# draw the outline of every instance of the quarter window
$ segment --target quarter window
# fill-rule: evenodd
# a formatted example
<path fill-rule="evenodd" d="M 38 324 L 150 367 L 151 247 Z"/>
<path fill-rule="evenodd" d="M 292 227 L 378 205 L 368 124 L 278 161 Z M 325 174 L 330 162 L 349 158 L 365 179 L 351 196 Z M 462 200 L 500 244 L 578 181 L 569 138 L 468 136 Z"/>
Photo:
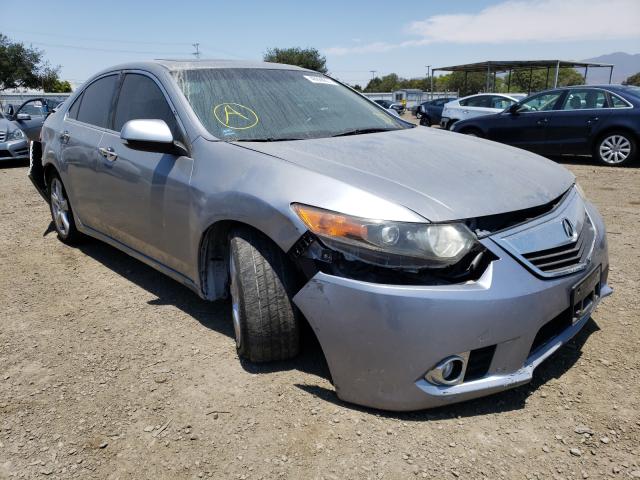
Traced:
<path fill-rule="evenodd" d="M 154 81 L 150 78 L 144 75 L 136 74 L 127 74 L 121 88 L 115 113 L 114 126 L 114 131 L 120 131 L 125 123 L 130 120 L 139 119 L 159 119 L 165 121 L 174 135 L 174 138 L 178 136 L 178 129 L 176 119 L 166 100 L 165 96 Z"/>
<path fill-rule="evenodd" d="M 563 103 L 562 110 L 569 110 L 592 109 L 606 108 L 606 99 L 605 92 L 601 90 L 589 89 L 577 89 L 575 90 L 570 90 Z"/>
<path fill-rule="evenodd" d="M 109 122 L 113 97 L 117 82 L 118 75 L 110 75 L 99 79 L 94 82 L 85 89 L 76 120 L 100 127 L 109 128 Z"/>
<path fill-rule="evenodd" d="M 628 108 L 629 106 L 626 102 L 619 97 L 613 94 L 610 94 L 610 99 L 612 106 L 612 108 Z"/>

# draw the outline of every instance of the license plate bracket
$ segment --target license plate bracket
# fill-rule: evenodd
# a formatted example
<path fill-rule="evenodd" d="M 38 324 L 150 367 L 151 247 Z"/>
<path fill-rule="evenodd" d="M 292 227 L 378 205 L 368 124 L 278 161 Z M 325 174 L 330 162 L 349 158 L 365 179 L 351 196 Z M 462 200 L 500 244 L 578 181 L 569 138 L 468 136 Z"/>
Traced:
<path fill-rule="evenodd" d="M 602 269 L 600 264 L 581 281 L 572 287 L 571 292 L 571 302 L 572 324 L 581 319 L 584 315 L 591 311 L 597 300 L 600 296 Z"/>

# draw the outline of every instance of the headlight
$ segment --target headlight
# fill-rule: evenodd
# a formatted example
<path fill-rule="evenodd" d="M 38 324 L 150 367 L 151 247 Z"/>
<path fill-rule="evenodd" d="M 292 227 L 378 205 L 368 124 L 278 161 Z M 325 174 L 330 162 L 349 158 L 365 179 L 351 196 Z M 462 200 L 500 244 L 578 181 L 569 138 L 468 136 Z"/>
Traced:
<path fill-rule="evenodd" d="M 25 138 L 25 136 L 24 132 L 20 129 L 16 129 L 14 130 L 9 132 L 7 138 L 7 140 L 17 140 Z"/>
<path fill-rule="evenodd" d="M 577 182 L 574 185 L 576 190 L 583 200 L 586 200 L 586 196 L 583 190 Z"/>
<path fill-rule="evenodd" d="M 462 223 L 436 224 L 399 222 L 359 218 L 300 204 L 292 204 L 294 210 L 310 231 L 319 236 L 328 247 L 344 254 L 347 259 L 356 259 L 372 264 L 386 267 L 419 269 L 424 268 L 443 268 L 458 262 L 477 245 L 474 234 Z"/>

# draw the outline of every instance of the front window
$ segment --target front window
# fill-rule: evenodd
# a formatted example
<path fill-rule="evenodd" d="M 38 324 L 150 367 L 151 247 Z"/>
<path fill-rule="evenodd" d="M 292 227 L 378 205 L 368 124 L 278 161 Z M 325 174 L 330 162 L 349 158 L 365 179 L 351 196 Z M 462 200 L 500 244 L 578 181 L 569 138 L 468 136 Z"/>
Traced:
<path fill-rule="evenodd" d="M 329 78 L 316 73 L 305 71 L 270 69 L 213 69 L 176 70 L 174 77 L 204 127 L 214 136 L 226 141 L 272 141 L 329 137 L 333 136 L 410 128 L 405 122 L 382 110 L 371 102 Z"/>
<path fill-rule="evenodd" d="M 518 110 L 522 112 L 537 111 L 546 111 L 553 110 L 562 93 L 560 90 L 555 92 L 543 93 L 528 98 L 521 102 Z"/>

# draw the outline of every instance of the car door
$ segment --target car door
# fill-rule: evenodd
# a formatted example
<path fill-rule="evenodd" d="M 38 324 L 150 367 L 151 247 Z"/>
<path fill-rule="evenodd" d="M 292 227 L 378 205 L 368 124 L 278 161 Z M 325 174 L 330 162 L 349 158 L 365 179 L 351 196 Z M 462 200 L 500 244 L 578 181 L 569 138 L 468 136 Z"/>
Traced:
<path fill-rule="evenodd" d="M 607 96 L 604 90 L 592 88 L 572 88 L 567 93 L 558 110 L 550 113 L 550 120 L 553 124 L 553 128 L 550 128 L 547 140 L 551 149 L 558 153 L 571 154 L 589 154 L 593 131 L 600 124 L 604 122 L 609 113 Z"/>
<path fill-rule="evenodd" d="M 548 130 L 550 125 L 550 114 L 562 97 L 562 91 L 544 92 L 527 98 L 519 103 L 516 111 L 504 111 L 491 118 L 488 124 L 487 135 L 489 139 L 521 148 L 544 154 L 550 153 L 547 141 Z"/>
<path fill-rule="evenodd" d="M 112 112 L 112 105 L 119 75 L 114 73 L 100 77 L 87 86 L 74 101 L 64 119 L 58 137 L 60 153 L 59 157 L 64 183 L 76 216 L 84 226 L 103 232 L 105 228 L 101 218 L 102 207 L 96 175 L 96 167 L 99 160 L 98 147 Z"/>
<path fill-rule="evenodd" d="M 130 148 L 120 137 L 121 128 L 128 120 L 143 119 L 160 119 L 166 122 L 176 139 L 183 139 L 183 134 L 167 96 L 157 81 L 142 71 L 125 73 L 117 99 L 113 120 L 113 128 L 104 133 L 99 148 L 104 152 L 112 152 L 100 157 L 97 168 L 102 200 L 104 221 L 108 226 L 109 235 L 133 249 L 183 274 L 189 273 L 190 253 L 188 239 L 190 212 L 190 191 L 189 184 L 193 163 L 189 157 Z"/>
<path fill-rule="evenodd" d="M 46 104 L 41 98 L 26 100 L 22 105 L 19 106 L 15 113 L 14 119 L 21 129 L 26 135 L 30 141 L 35 141 L 39 140 L 40 132 L 43 124 L 48 114 L 48 108 Z"/>

